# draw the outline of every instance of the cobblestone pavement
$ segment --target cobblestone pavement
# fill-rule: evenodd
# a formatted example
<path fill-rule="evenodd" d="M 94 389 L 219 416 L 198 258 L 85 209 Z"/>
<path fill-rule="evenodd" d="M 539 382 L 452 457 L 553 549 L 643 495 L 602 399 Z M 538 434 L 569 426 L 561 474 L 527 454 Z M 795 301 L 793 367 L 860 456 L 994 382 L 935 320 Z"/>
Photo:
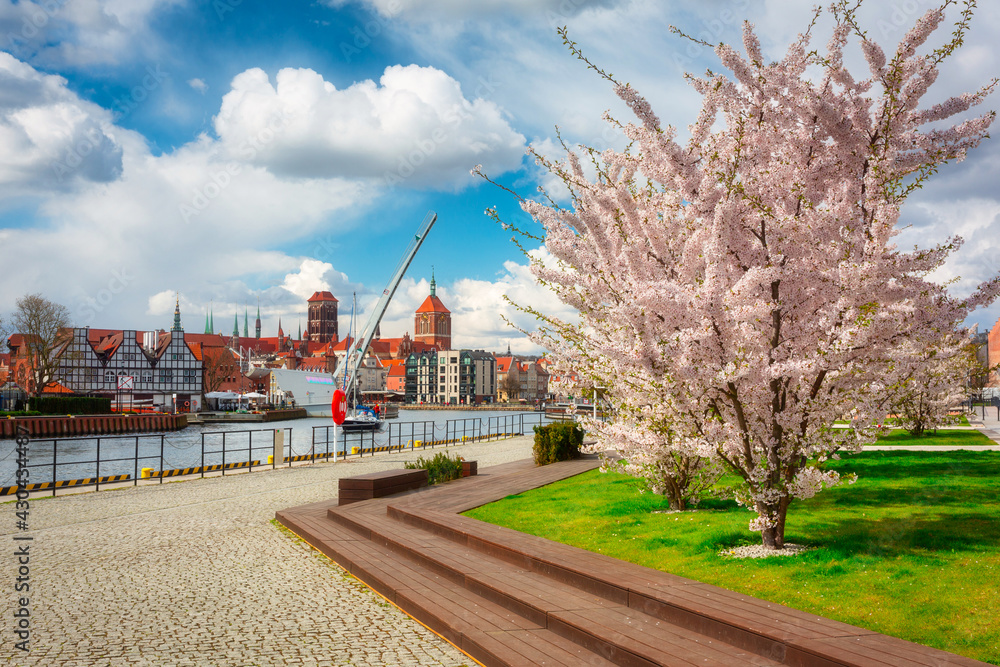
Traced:
<path fill-rule="evenodd" d="M 29 653 L 16 649 L 13 588 L 18 572 L 14 543 L 15 504 L 0 504 L 0 519 L 0 586 L 6 591 L 0 631 L 0 665 L 36 666 L 148 666 L 383 665 L 474 665 L 472 660 L 385 601 L 306 544 L 271 522 L 276 510 L 335 497 L 338 478 L 399 467 L 419 453 L 390 453 L 370 458 L 100 492 L 30 500 L 30 534 L 31 636 Z M 470 444 L 449 449 L 484 467 L 531 456 L 530 435 L 499 442 Z"/>

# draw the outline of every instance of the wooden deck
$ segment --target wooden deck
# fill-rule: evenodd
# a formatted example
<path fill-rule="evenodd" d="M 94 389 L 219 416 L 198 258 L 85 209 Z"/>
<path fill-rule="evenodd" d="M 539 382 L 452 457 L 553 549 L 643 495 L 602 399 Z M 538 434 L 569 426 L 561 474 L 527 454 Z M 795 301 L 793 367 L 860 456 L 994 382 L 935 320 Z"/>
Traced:
<path fill-rule="evenodd" d="M 597 459 L 585 459 L 537 467 L 529 460 L 482 469 L 479 475 L 394 496 L 338 506 L 336 499 L 283 510 L 275 514 L 278 520 L 380 594 L 484 665 L 625 666 L 629 667 L 684 666 L 905 667 L 973 667 L 983 663 L 715 587 L 460 516 L 459 512 L 596 468 Z"/>

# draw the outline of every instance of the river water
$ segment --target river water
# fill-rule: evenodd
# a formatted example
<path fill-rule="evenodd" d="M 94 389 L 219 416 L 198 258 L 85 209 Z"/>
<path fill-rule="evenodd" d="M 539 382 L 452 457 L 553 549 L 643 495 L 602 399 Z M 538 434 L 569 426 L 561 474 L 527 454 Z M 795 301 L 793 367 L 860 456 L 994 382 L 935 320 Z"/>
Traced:
<path fill-rule="evenodd" d="M 532 412 L 453 410 L 400 410 L 398 418 L 388 420 L 378 433 L 344 433 L 338 429 L 336 440 L 331 418 L 309 418 L 265 423 L 192 425 L 180 431 L 126 435 L 33 439 L 29 443 L 28 470 L 30 483 L 121 475 L 140 476 L 142 469 L 167 470 L 210 465 L 238 463 L 251 460 L 266 464 L 268 455 L 273 453 L 275 430 L 283 431 L 285 457 L 321 454 L 328 452 L 370 454 L 372 448 L 400 445 L 409 448 L 413 441 L 429 442 L 478 437 L 501 433 L 532 433 L 533 426 L 550 422 L 543 413 Z M 0 487 L 15 485 L 16 461 L 14 440 L 0 440 Z"/>

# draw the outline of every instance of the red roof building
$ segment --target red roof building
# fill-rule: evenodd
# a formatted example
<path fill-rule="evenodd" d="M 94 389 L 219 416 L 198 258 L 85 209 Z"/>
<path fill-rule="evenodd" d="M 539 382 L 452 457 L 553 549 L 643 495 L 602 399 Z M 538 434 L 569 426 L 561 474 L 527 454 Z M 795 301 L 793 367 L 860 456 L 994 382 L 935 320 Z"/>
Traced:
<path fill-rule="evenodd" d="M 328 291 L 316 291 L 308 300 L 308 314 L 306 338 L 311 342 L 325 344 L 338 339 L 338 300 Z"/>
<path fill-rule="evenodd" d="M 432 273 L 432 279 L 430 283 L 430 294 L 415 312 L 414 327 L 414 343 L 419 343 L 437 350 L 446 350 L 451 349 L 451 313 L 436 295 L 436 283 Z M 415 348 L 412 352 L 419 352 Z"/>

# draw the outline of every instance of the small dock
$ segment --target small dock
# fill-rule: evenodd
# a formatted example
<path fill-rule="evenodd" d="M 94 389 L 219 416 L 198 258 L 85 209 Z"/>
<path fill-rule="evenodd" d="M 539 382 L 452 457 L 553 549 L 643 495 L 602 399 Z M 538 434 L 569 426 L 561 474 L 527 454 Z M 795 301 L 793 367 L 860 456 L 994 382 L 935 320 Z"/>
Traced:
<path fill-rule="evenodd" d="M 303 418 L 308 417 L 305 408 L 294 408 L 253 412 L 223 412 L 205 411 L 188 414 L 187 424 L 228 423 L 261 423 Z"/>

